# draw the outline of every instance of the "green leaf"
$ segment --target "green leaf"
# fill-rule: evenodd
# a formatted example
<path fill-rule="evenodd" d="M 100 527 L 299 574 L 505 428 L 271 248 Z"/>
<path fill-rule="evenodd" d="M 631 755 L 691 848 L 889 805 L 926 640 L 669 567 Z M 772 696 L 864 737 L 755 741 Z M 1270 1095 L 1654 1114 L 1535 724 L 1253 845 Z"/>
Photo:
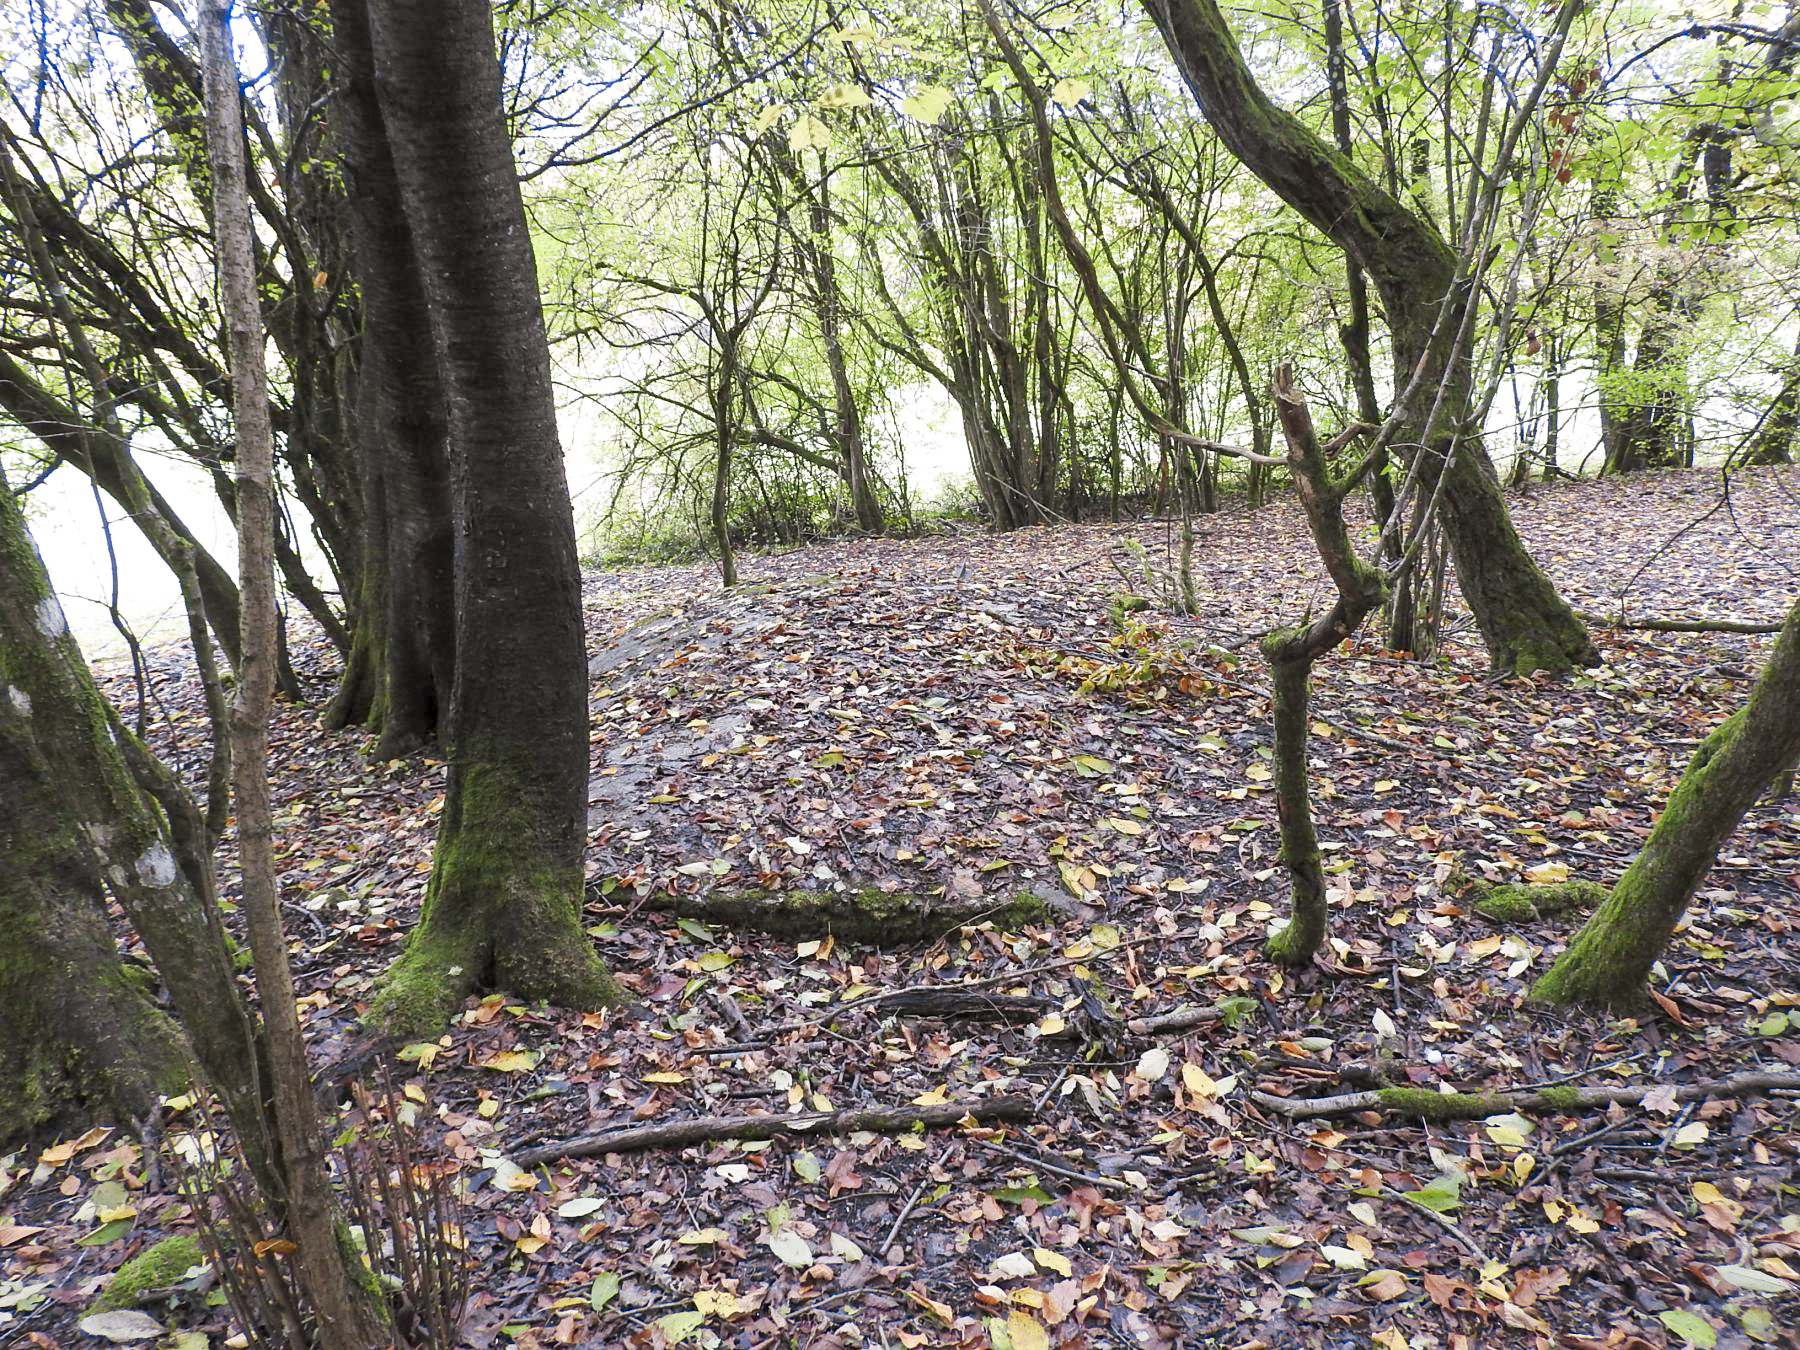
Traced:
<path fill-rule="evenodd" d="M 1435 1178 L 1420 1190 L 1408 1191 L 1404 1194 L 1418 1203 L 1438 1213 L 1450 1213 L 1460 1207 L 1460 1177 L 1442 1175 Z"/>
<path fill-rule="evenodd" d="M 79 1246 L 99 1246 L 121 1239 L 129 1233 L 133 1226 L 133 1219 L 118 1219 L 105 1224 L 79 1240 Z"/>
<path fill-rule="evenodd" d="M 590 1307 L 597 1311 L 604 1309 L 617 1295 L 621 1286 L 621 1278 L 616 1272 L 603 1272 L 595 1277 L 589 1297 Z"/>
<path fill-rule="evenodd" d="M 1074 109 L 1091 94 L 1091 84 L 1083 79 L 1070 77 L 1057 80 L 1049 92 L 1050 100 L 1058 106 L 1065 109 Z"/>
<path fill-rule="evenodd" d="M 1659 1319 L 1670 1333 L 1681 1338 L 1687 1345 L 1700 1347 L 1704 1350 L 1710 1350 L 1717 1345 L 1717 1334 L 1714 1328 L 1696 1313 L 1684 1308 L 1666 1310 L 1659 1314 Z"/>
<path fill-rule="evenodd" d="M 1029 1200 L 1041 1204 L 1054 1203 L 1054 1197 L 1037 1184 L 1025 1186 L 1002 1187 L 988 1192 L 991 1197 L 1004 1203 L 1021 1204 Z"/>
<path fill-rule="evenodd" d="M 795 1173 L 803 1182 L 812 1183 L 819 1181 L 823 1174 L 823 1167 L 818 1157 L 809 1151 L 803 1151 L 794 1156 L 792 1164 Z"/>
<path fill-rule="evenodd" d="M 1245 996 L 1233 996 L 1222 1000 L 1217 1004 L 1223 1022 L 1227 1029 L 1236 1029 L 1245 1016 L 1256 1011 L 1258 1006 L 1255 1000 Z"/>
<path fill-rule="evenodd" d="M 667 1314 L 654 1324 L 670 1344 L 677 1344 L 684 1341 L 702 1326 L 706 1315 L 696 1310 L 691 1310 Z"/>

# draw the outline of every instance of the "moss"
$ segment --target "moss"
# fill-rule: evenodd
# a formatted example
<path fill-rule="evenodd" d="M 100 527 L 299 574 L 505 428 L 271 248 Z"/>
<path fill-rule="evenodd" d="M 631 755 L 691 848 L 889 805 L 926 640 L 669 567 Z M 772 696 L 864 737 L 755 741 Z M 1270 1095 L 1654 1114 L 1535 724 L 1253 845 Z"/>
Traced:
<path fill-rule="evenodd" d="M 122 1265 L 87 1312 L 95 1313 L 136 1307 L 146 1293 L 180 1284 L 188 1270 L 205 1262 L 206 1257 L 197 1239 L 189 1234 L 165 1237 Z"/>
<path fill-rule="evenodd" d="M 1538 1090 L 1537 1095 L 1551 1108 L 1559 1113 L 1571 1114 L 1581 1109 L 1578 1091 L 1574 1087 L 1563 1085 L 1545 1087 Z"/>
<path fill-rule="evenodd" d="M 1424 1089 L 1391 1087 L 1379 1089 L 1378 1094 L 1382 1107 L 1397 1114 L 1417 1117 L 1432 1122 L 1477 1119 L 1511 1110 L 1512 1106 L 1507 1099 L 1489 1094 L 1443 1093 Z"/>
<path fill-rule="evenodd" d="M 512 770 L 501 756 L 468 755 L 460 762 L 443 815 L 430 882 L 417 926 L 403 955 L 381 980 L 366 1020 L 379 1030 L 398 1036 L 420 1036 L 438 1031 L 466 996 L 481 989 L 504 989 L 521 997 L 572 1009 L 592 1009 L 624 1002 L 624 992 L 604 967 L 581 926 L 582 882 L 579 860 L 564 861 L 528 808 L 527 775 Z"/>
<path fill-rule="evenodd" d="M 1544 885 L 1516 884 L 1495 885 L 1454 872 L 1445 887 L 1448 892 L 1467 901 L 1473 912 L 1497 924 L 1524 924 L 1564 912 L 1589 910 L 1603 903 L 1611 889 L 1599 883 L 1578 880 Z"/>

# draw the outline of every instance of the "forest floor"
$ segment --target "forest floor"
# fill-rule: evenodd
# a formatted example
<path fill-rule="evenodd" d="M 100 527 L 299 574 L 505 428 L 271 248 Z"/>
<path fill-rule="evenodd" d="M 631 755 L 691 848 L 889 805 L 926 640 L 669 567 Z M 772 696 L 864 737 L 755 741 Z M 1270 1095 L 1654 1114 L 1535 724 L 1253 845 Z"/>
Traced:
<path fill-rule="evenodd" d="M 1299 975 L 1263 962 L 1258 945 L 1284 909 L 1256 635 L 1327 593 L 1297 510 L 1281 505 L 1199 522 L 1200 615 L 1111 614 L 1131 540 L 1161 560 L 1170 532 L 1161 523 L 846 542 L 744 560 L 745 588 L 722 596 L 710 567 L 631 570 L 589 578 L 594 775 L 588 924 L 635 1003 L 586 1017 L 489 998 L 433 1042 L 402 1048 L 398 1074 L 429 1152 L 467 1183 L 468 1345 L 978 1346 L 1732 1346 L 1793 1340 L 1800 1323 L 1800 1140 L 1792 1094 L 1682 1100 L 1667 1088 L 1800 1061 L 1800 802 L 1758 806 L 1725 849 L 1661 967 L 1658 1013 L 1635 1022 L 1540 1010 L 1523 999 L 1579 920 L 1567 915 L 1501 929 L 1468 912 L 1454 879 L 1616 878 L 1702 735 L 1746 696 L 1768 638 L 1596 630 L 1607 663 L 1583 676 L 1493 681 L 1462 615 L 1434 661 L 1399 660 L 1369 634 L 1321 662 L 1315 704 L 1314 793 L 1334 894 L 1330 952 Z M 277 822 L 304 1014 L 321 1063 L 352 1048 L 372 980 L 399 951 L 428 874 L 441 765 L 368 762 L 358 735 L 319 733 L 316 706 L 281 708 L 275 738 Z M 1534 553 L 1582 610 L 1639 617 L 1780 619 L 1800 585 L 1800 472 L 1767 470 L 1734 481 L 1688 472 L 1534 489 L 1513 508 Z M 115 1131 L 0 1161 L 0 1315 L 21 1286 L 50 1298 L 0 1330 L 0 1342 L 75 1345 L 77 1312 L 126 1257 L 187 1222 L 184 1202 L 149 1187 L 137 1144 Z M 885 951 L 821 931 L 793 941 L 668 914 L 672 900 L 737 887 L 1043 900 L 1044 916 L 1008 933 L 978 923 Z M 1022 1096 L 1022 1123 L 649 1149 L 516 1168 L 509 1155 L 601 1129 L 749 1113 L 984 1102 Z M 1374 1114 L 1296 1121 L 1252 1099 L 1346 1092 L 1374 1075 L 1435 1092 L 1614 1083 L 1654 1089 L 1636 1105 L 1460 1123 Z M 204 716 L 177 650 L 154 682 L 166 751 L 197 769 Z M 895 1009 L 891 991 L 971 981 L 992 999 L 951 1017 Z M 1112 1022 L 1224 1002 L 1229 1016 L 1182 1033 L 1102 1036 Z M 166 1326 L 225 1336 L 227 1311 L 181 1296 L 146 1308 Z M 95 1198 L 112 1180 L 127 1182 L 127 1215 Z M 330 652 L 301 653 L 325 696 Z M 172 1111 L 165 1146 L 199 1124 Z"/>

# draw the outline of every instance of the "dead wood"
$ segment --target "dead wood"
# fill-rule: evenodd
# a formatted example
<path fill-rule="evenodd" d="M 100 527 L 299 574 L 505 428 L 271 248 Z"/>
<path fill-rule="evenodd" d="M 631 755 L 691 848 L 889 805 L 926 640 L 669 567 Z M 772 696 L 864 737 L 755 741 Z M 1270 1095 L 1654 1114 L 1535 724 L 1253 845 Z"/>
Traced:
<path fill-rule="evenodd" d="M 701 1118 L 606 1130 L 520 1152 L 514 1161 L 526 1170 L 562 1158 L 691 1146 L 695 1144 L 731 1140 L 767 1140 L 786 1135 L 824 1136 L 863 1132 L 894 1134 L 921 1128 L 940 1128 L 970 1121 L 977 1123 L 1025 1121 L 1035 1115 L 1032 1100 L 1022 1096 L 1001 1096 L 922 1107 L 856 1108 L 827 1112 Z"/>
<path fill-rule="evenodd" d="M 1328 1097 L 1288 1098 L 1258 1091 L 1250 1094 L 1257 1105 L 1294 1120 L 1370 1111 L 1421 1117 L 1432 1120 L 1478 1119 L 1511 1112 L 1568 1113 L 1605 1108 L 1613 1104 L 1636 1105 L 1663 1084 L 1623 1086 L 1575 1086 L 1482 1093 L 1439 1094 L 1421 1089 L 1383 1088 Z M 1800 1090 L 1800 1074 L 1744 1072 L 1713 1081 L 1673 1085 L 1673 1100 L 1679 1102 Z"/>

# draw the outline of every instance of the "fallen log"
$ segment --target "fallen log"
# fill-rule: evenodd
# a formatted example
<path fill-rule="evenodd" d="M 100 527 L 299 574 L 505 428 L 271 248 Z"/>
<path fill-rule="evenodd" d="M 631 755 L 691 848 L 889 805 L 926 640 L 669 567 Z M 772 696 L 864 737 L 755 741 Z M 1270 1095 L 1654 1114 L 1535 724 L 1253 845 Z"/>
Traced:
<path fill-rule="evenodd" d="M 729 1140 L 767 1140 L 790 1135 L 820 1136 L 864 1132 L 892 1134 L 919 1128 L 940 1128 L 963 1123 L 1017 1122 L 1032 1119 L 1036 1111 L 1031 1099 L 1023 1096 L 1000 1096 L 920 1107 L 855 1108 L 826 1112 L 698 1118 L 649 1125 L 620 1127 L 526 1150 L 513 1160 L 526 1171 L 556 1159 L 680 1147 Z"/>
<path fill-rule="evenodd" d="M 1783 626 L 1782 621 L 1751 620 L 1730 617 L 1681 619 L 1627 619 L 1622 616 L 1583 613 L 1579 616 L 1584 622 L 1605 627 L 1630 630 L 1673 633 L 1723 633 L 1756 635 L 1778 633 Z"/>
<path fill-rule="evenodd" d="M 1612 1104 L 1635 1105 L 1666 1083 L 1628 1086 L 1561 1086 L 1481 1093 L 1440 1093 L 1426 1089 L 1389 1087 L 1327 1097 L 1291 1098 L 1254 1090 L 1249 1096 L 1257 1105 L 1294 1120 L 1370 1111 L 1413 1116 L 1432 1121 L 1479 1119 L 1503 1113 L 1570 1113 L 1603 1108 Z M 1800 1074 L 1743 1072 L 1715 1081 L 1674 1085 L 1673 1100 L 1679 1102 L 1800 1090 Z"/>

